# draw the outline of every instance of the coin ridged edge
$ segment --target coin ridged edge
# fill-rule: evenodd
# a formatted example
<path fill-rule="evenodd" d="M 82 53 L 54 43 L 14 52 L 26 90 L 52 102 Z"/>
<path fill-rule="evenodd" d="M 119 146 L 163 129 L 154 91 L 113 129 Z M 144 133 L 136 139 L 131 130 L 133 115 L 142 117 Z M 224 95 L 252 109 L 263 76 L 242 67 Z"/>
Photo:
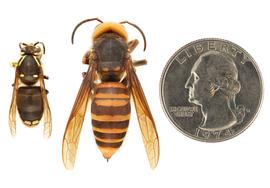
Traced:
<path fill-rule="evenodd" d="M 219 38 L 202 38 L 190 42 L 183 46 L 174 53 L 167 62 L 164 68 L 163 69 L 160 79 L 159 89 L 160 101 L 163 110 L 166 116 L 169 121 L 174 127 L 175 129 L 183 134 L 188 137 L 193 139 L 194 140 L 201 141 L 207 143 L 216 143 L 229 140 L 239 135 L 245 131 L 254 122 L 258 115 L 262 106 L 262 102 L 264 98 L 264 89 L 263 84 L 264 84 L 261 72 L 255 60 L 254 59 L 247 51 L 237 44 L 228 40 L 223 39 Z M 201 139 L 192 135 L 176 126 L 176 124 L 170 116 L 168 111 L 167 111 L 163 101 L 165 100 L 164 95 L 162 90 L 164 83 L 164 77 L 173 61 L 172 61 L 181 51 L 194 44 L 200 42 L 206 41 L 209 40 L 223 42 L 228 43 L 235 47 L 239 49 L 248 56 L 251 60 L 254 67 L 257 72 L 261 89 L 261 93 L 260 98 L 258 104 L 259 104 L 254 115 L 244 128 L 240 131 L 233 135 L 234 136 L 224 138 L 219 140 L 211 140 Z"/>

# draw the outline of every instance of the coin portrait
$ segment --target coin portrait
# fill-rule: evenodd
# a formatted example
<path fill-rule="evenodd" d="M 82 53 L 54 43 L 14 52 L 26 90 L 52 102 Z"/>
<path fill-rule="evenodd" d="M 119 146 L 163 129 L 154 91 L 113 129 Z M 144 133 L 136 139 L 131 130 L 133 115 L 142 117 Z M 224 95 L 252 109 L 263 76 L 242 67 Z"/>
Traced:
<path fill-rule="evenodd" d="M 166 114 L 175 127 L 186 135 L 197 140 L 211 142 L 223 141 L 233 137 L 244 131 L 256 117 L 261 102 L 262 94 L 262 83 L 260 74 L 255 62 L 250 55 L 239 46 L 228 41 L 217 39 L 202 39 L 193 42 L 183 47 L 174 54 L 165 67 L 161 80 L 161 97 L 163 108 Z"/>
<path fill-rule="evenodd" d="M 233 60 L 223 54 L 219 52 L 208 52 L 201 55 L 192 68 L 190 76 L 186 82 L 185 86 L 189 91 L 189 102 L 200 106 L 203 117 L 201 124 L 198 129 L 214 131 L 215 130 L 223 130 L 230 127 L 236 123 L 241 123 L 245 115 L 244 105 L 237 106 L 235 103 L 235 96 L 240 90 L 241 86 L 238 80 L 238 71 Z M 219 116 L 222 114 L 222 117 Z"/>

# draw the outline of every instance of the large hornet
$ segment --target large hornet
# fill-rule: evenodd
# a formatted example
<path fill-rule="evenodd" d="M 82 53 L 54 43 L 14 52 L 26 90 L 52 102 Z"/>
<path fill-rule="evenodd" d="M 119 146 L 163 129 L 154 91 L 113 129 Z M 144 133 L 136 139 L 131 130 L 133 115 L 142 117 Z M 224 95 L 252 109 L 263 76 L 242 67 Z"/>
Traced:
<path fill-rule="evenodd" d="M 15 136 L 16 132 L 16 111 L 18 110 L 20 117 L 25 125 L 28 127 L 34 127 L 38 124 L 43 116 L 44 122 L 44 137 L 50 137 L 52 128 L 51 118 L 51 114 L 48 102 L 47 95 L 48 92 L 45 87 L 44 79 L 48 79 L 48 77 L 43 74 L 41 59 L 42 55 L 45 54 L 45 45 L 41 42 L 37 42 L 33 44 L 20 43 L 19 46 L 21 50 L 21 56 L 18 62 L 12 64 L 15 69 L 15 80 L 13 84 L 13 94 L 10 108 L 9 113 L 9 124 L 10 130 L 12 135 Z"/>
<path fill-rule="evenodd" d="M 123 24 L 128 24 L 136 28 L 142 34 L 144 41 L 144 51 L 146 48 L 146 40 L 142 31 L 139 27 L 132 23 L 125 21 L 119 23 L 109 22 L 103 22 L 96 17 L 91 19 L 87 19 L 81 22 L 74 28 L 71 39 L 73 44 L 75 33 L 79 26 L 87 22 L 94 21 L 101 22 L 96 27 L 92 35 L 92 47 L 85 54 L 83 58 L 83 63 L 88 65 L 88 70 L 83 75 L 83 80 L 69 118 L 63 139 L 62 154 L 64 164 L 67 169 L 71 169 L 74 167 L 80 134 L 86 111 L 89 99 L 91 99 L 91 107 L 92 125 L 96 143 L 103 155 L 105 159 L 109 160 L 113 154 L 117 151 L 122 144 L 128 128 L 130 116 L 130 95 L 132 94 L 143 139 L 146 151 L 151 168 L 155 168 L 159 159 L 159 142 L 155 124 L 140 83 L 135 72 L 135 66 L 145 64 L 147 60 L 133 61 L 130 54 L 138 44 L 138 40 L 133 40 L 128 42 L 128 35 Z"/>

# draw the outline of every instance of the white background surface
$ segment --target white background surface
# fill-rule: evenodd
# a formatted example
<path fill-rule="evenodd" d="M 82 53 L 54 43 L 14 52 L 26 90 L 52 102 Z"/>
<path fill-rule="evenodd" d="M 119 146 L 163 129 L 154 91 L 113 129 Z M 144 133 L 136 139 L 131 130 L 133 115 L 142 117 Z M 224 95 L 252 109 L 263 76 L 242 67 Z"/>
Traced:
<path fill-rule="evenodd" d="M 89 187 L 169 187 L 201 188 L 250 187 L 269 187 L 270 161 L 270 134 L 268 107 L 270 103 L 269 96 L 270 75 L 269 53 L 270 31 L 269 27 L 270 7 L 268 1 L 236 1 L 232 0 L 220 1 L 209 0 L 199 1 L 192 0 L 184 1 L 126 1 L 84 0 L 68 1 L 9 0 L 0 2 L 0 92 L 0 187 L 25 187 L 29 188 L 38 187 L 74 187 L 78 188 Z M 147 58 L 149 65 L 137 68 L 137 74 L 140 79 L 156 122 L 160 140 L 161 153 L 159 165 L 154 171 L 150 169 L 144 149 L 136 116 L 132 114 L 129 131 L 121 148 L 108 163 L 103 158 L 95 143 L 91 129 L 90 113 L 87 114 L 81 136 L 75 168 L 73 171 L 66 171 L 62 163 L 61 152 L 62 138 L 69 115 L 82 79 L 81 72 L 86 71 L 87 67 L 81 63 L 82 54 L 90 47 L 92 31 L 96 23 L 84 25 L 77 31 L 74 47 L 70 42 L 71 33 L 75 25 L 82 19 L 97 17 L 105 21 L 117 21 L 128 20 L 135 23 L 144 30 L 148 44 L 146 52 L 142 53 L 142 39 L 135 29 L 127 27 L 131 39 L 138 38 L 141 42 L 133 56 L 133 59 Z M 264 81 L 264 101 L 257 119 L 245 132 L 233 139 L 221 143 L 211 144 L 204 143 L 193 140 L 181 134 L 169 123 L 162 110 L 159 97 L 159 79 L 166 62 L 175 51 L 187 43 L 204 37 L 213 37 L 227 39 L 239 45 L 249 52 L 256 61 L 262 73 Z M 34 42 L 41 41 L 45 43 L 47 52 L 43 58 L 45 74 L 49 75 L 50 80 L 46 81 L 53 118 L 53 136 L 48 140 L 43 139 L 42 133 L 43 129 L 42 125 L 32 129 L 24 127 L 18 117 L 17 130 L 17 136 L 13 139 L 9 133 L 8 122 L 8 112 L 11 99 L 14 72 L 9 63 L 19 59 L 18 42 Z"/>

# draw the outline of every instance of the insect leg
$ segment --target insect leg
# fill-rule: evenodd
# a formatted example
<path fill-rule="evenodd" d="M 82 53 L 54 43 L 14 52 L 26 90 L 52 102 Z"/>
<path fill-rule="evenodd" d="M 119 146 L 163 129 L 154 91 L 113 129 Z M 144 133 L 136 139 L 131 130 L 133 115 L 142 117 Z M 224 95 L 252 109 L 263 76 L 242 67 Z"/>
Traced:
<path fill-rule="evenodd" d="M 45 75 L 43 75 L 43 78 L 47 80 L 49 79 L 49 77 Z"/>
<path fill-rule="evenodd" d="M 89 49 L 84 55 L 82 61 L 83 64 L 89 64 L 90 54 L 91 53 Z"/>
<path fill-rule="evenodd" d="M 85 77 L 87 73 L 86 72 L 82 72 L 83 79 Z"/>
<path fill-rule="evenodd" d="M 135 67 L 145 65 L 147 64 L 147 60 L 143 59 L 144 60 L 135 60 L 134 59 L 133 64 Z"/>
<path fill-rule="evenodd" d="M 131 52 L 135 51 L 134 50 L 137 46 L 139 42 L 137 39 L 135 39 L 128 42 L 128 47 L 130 51 Z"/>

